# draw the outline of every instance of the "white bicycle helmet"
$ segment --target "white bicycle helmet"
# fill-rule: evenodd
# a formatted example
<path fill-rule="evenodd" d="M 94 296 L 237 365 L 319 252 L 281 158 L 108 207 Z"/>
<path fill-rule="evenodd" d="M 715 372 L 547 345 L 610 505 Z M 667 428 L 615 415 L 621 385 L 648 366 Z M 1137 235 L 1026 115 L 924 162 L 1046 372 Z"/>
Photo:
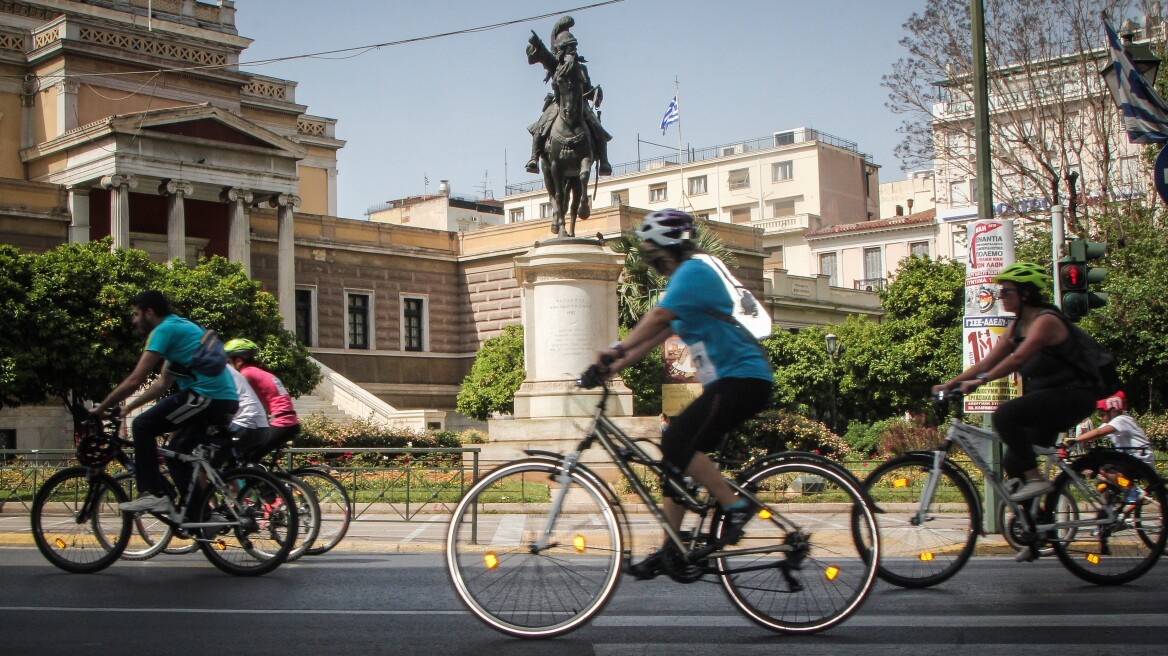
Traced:
<path fill-rule="evenodd" d="M 652 242 L 660 247 L 668 247 L 691 242 L 695 235 L 695 225 L 694 218 L 686 212 L 674 209 L 667 209 L 650 213 L 645 217 L 642 227 L 635 231 L 636 236 L 643 240 Z"/>

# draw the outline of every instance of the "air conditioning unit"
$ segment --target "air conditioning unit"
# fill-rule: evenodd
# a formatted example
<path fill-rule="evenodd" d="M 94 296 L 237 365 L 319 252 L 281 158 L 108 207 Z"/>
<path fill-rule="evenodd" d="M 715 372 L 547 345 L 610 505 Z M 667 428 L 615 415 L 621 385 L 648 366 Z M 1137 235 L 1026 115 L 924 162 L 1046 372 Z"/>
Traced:
<path fill-rule="evenodd" d="M 476 223 L 478 223 L 480 219 L 479 218 L 478 216 L 472 216 L 471 218 L 471 222 Z"/>
<path fill-rule="evenodd" d="M 746 150 L 744 144 L 733 144 L 735 145 L 726 146 L 722 147 L 721 152 L 721 156 L 728 156 L 732 155 L 741 154 Z"/>

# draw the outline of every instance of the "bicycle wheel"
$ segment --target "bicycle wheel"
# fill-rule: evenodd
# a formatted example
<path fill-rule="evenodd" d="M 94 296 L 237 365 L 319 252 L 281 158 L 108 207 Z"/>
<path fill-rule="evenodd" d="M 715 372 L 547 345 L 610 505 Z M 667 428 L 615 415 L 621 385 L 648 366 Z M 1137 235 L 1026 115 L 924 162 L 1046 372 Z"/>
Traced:
<path fill-rule="evenodd" d="M 1092 472 L 1084 478 L 1102 500 L 1102 506 L 1091 490 L 1084 489 L 1064 472 L 1055 480 L 1056 493 L 1074 499 L 1087 518 L 1092 511 L 1100 521 L 1098 526 L 1081 528 L 1065 539 L 1054 541 L 1055 553 L 1066 568 L 1081 579 L 1100 585 L 1116 585 L 1132 581 L 1145 573 L 1156 563 L 1163 551 L 1168 535 L 1165 531 L 1165 490 L 1154 470 L 1132 456 L 1118 452 L 1097 451 L 1075 461 L 1070 465 L 1076 473 Z M 1129 501 L 1128 495 L 1136 491 L 1142 491 L 1149 503 Z"/>
<path fill-rule="evenodd" d="M 213 526 L 190 529 L 198 536 L 198 543 L 207 559 L 222 571 L 239 576 L 261 575 L 271 571 L 284 562 L 296 542 L 298 523 L 295 502 L 285 486 L 270 474 L 254 469 L 238 468 L 222 472 L 221 477 L 231 491 L 226 495 L 213 485 L 206 485 L 197 498 L 191 511 L 199 523 L 213 524 Z"/>
<path fill-rule="evenodd" d="M 277 472 L 273 474 L 285 485 L 296 507 L 298 526 L 296 543 L 287 555 L 286 562 L 292 562 L 303 556 L 312 545 L 318 534 L 320 527 L 320 511 L 314 491 L 301 478 L 286 472 Z"/>
<path fill-rule="evenodd" d="M 745 475 L 741 485 L 763 505 L 746 526 L 740 542 L 712 555 L 729 599 L 756 623 L 782 633 L 804 634 L 822 631 L 837 625 L 858 609 L 874 582 L 881 545 L 872 508 L 864 502 L 859 483 L 850 476 L 816 462 L 795 460 L 774 464 Z M 726 524 L 720 519 L 714 534 L 720 536 Z"/>
<path fill-rule="evenodd" d="M 120 557 L 125 560 L 137 561 L 150 559 L 167 549 L 173 534 L 171 526 L 154 515 L 149 513 L 131 513 L 132 523 L 132 531 L 128 545 Z M 113 478 L 122 488 L 126 492 L 127 498 L 134 498 L 135 482 L 132 473 L 126 472 Z"/>
<path fill-rule="evenodd" d="M 324 471 L 310 468 L 299 468 L 291 472 L 303 480 L 315 493 L 320 512 L 320 528 L 315 540 L 305 552 L 310 555 L 320 555 L 332 550 L 346 535 L 353 513 L 353 506 L 349 496 L 342 483 Z"/>
<path fill-rule="evenodd" d="M 110 476 L 100 472 L 92 475 L 86 467 L 72 467 L 63 470 L 49 478 L 36 493 L 31 511 L 31 528 L 37 548 L 53 565 L 72 573 L 93 573 L 106 568 L 118 559 L 130 540 L 131 526 L 130 516 L 118 511 L 118 504 L 128 500 L 125 492 Z"/>
<path fill-rule="evenodd" d="M 525 459 L 506 464 L 486 475 L 467 492 L 455 508 L 446 538 L 446 564 L 457 594 L 474 615 L 495 629 L 513 636 L 528 638 L 556 636 L 582 626 L 604 606 L 617 585 L 622 557 L 622 538 L 619 522 L 604 485 L 585 471 L 573 471 L 559 514 L 554 517 L 545 547 L 535 546 L 547 527 L 552 501 L 561 490 L 558 462 L 539 459 Z"/>
<path fill-rule="evenodd" d="M 923 520 L 917 515 L 925 484 L 932 467 L 932 457 L 927 455 L 907 454 L 881 464 L 863 482 L 881 512 L 876 515 L 883 546 L 878 574 L 885 581 L 905 588 L 921 588 L 936 585 L 955 575 L 972 555 L 980 527 L 979 499 L 965 477 L 948 463 L 943 465 Z"/>

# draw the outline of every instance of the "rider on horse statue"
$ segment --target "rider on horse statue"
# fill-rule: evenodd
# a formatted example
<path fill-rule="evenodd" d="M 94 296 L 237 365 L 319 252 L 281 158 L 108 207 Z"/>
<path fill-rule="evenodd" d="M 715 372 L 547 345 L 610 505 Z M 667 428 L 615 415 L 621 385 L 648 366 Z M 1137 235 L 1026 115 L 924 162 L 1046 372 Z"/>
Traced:
<path fill-rule="evenodd" d="M 584 58 L 576 52 L 577 41 L 568 29 L 575 25 L 572 16 L 564 16 L 554 25 L 551 41 L 554 53 L 549 51 L 537 35 L 533 31 L 527 49 L 529 64 L 542 64 L 547 72 L 545 81 L 552 80 L 553 91 L 545 97 L 543 112 L 538 120 L 527 129 L 533 135 L 532 156 L 524 168 L 531 173 L 538 173 L 540 157 L 543 153 L 561 101 L 558 89 L 561 83 L 569 81 L 579 81 L 583 90 L 583 116 L 592 146 L 592 159 L 599 161 L 598 176 L 612 175 L 612 168 L 607 156 L 607 143 L 613 138 L 602 126 L 598 115 L 592 108 L 599 108 L 603 98 L 602 88 L 591 84 Z"/>

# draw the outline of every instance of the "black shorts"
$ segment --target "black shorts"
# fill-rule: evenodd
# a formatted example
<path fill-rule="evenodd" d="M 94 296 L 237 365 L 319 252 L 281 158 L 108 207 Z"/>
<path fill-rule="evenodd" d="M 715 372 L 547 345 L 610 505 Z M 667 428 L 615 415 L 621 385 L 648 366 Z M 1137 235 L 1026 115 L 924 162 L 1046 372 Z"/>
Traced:
<path fill-rule="evenodd" d="M 771 398 L 772 383 L 767 380 L 752 378 L 724 378 L 714 382 L 704 389 L 701 395 L 676 417 L 672 418 L 668 427 L 662 435 L 663 460 L 684 472 L 697 450 L 706 453 L 719 447 L 725 434 L 734 429 L 766 408 Z"/>

